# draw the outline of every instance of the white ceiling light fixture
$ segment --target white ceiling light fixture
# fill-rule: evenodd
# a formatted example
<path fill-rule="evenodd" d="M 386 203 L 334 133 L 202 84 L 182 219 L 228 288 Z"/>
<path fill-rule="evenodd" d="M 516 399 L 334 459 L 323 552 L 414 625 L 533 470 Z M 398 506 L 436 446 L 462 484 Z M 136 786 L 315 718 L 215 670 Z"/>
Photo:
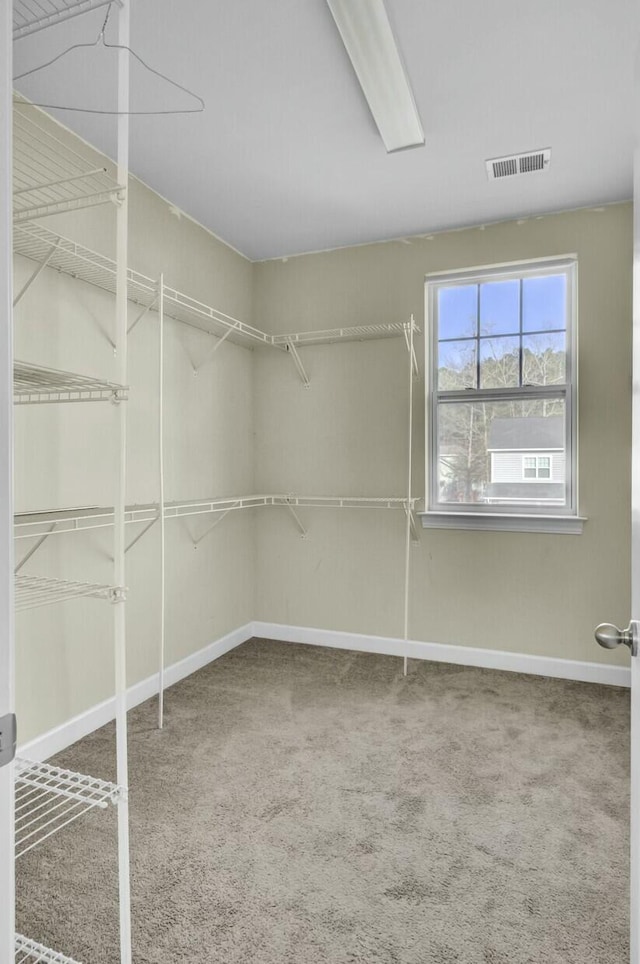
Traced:
<path fill-rule="evenodd" d="M 391 152 L 424 145 L 425 138 L 413 95 L 391 27 L 383 0 L 326 0 L 330 9 L 387 151 Z"/>

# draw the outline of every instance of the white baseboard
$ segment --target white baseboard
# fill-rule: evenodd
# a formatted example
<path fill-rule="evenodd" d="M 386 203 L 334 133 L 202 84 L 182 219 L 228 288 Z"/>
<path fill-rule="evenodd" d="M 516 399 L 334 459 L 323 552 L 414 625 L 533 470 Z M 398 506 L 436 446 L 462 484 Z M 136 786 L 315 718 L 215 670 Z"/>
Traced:
<path fill-rule="evenodd" d="M 430 643 L 386 637 L 309 628 L 259 621 L 248 623 L 165 669 L 165 686 L 168 687 L 190 675 L 253 637 L 389 655 L 495 669 L 565 679 L 626 687 L 630 686 L 630 668 L 597 663 L 446 644 Z M 34 761 L 44 761 L 115 718 L 115 698 L 110 698 L 18 748 L 18 754 Z M 129 710 L 158 693 L 158 675 L 154 674 L 129 688 L 126 700 Z"/>
<path fill-rule="evenodd" d="M 590 662 L 447 644 L 432 643 L 410 640 L 405 643 L 403 639 L 317 629 L 265 622 L 255 621 L 253 627 L 253 636 L 287 642 L 292 642 L 389 655 L 479 667 L 587 682 L 630 687 L 630 668 Z"/>
<path fill-rule="evenodd" d="M 37 762 L 44 761 L 115 718 L 115 699 L 113 697 L 95 706 L 31 741 L 18 747 L 18 755 Z M 253 623 L 248 623 L 165 669 L 165 688 L 173 685 L 251 638 L 253 634 Z M 158 677 L 157 673 L 128 688 L 127 703 L 129 710 L 158 693 Z"/>

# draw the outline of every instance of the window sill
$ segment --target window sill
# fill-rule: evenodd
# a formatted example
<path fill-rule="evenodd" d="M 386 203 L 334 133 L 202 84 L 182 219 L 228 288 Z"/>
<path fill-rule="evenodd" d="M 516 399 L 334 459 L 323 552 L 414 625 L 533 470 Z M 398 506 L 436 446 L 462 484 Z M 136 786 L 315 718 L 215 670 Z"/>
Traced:
<path fill-rule="evenodd" d="M 419 513 L 423 528 L 433 528 L 496 531 L 536 532 L 580 535 L 583 530 L 584 517 L 576 516 L 511 515 L 483 513 L 430 511 Z"/>

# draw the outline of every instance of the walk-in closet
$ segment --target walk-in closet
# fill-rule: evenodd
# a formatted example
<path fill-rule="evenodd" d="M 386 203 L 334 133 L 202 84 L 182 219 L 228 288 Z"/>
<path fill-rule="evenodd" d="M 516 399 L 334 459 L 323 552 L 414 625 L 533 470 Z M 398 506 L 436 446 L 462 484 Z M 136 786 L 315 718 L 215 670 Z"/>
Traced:
<path fill-rule="evenodd" d="M 404 0 L 239 0 L 13 0 L 2 15 L 0 296 L 5 308 L 0 357 L 0 964 L 169 964 L 197 960 L 221 964 L 489 964 L 640 964 L 637 822 L 640 682 L 635 679 L 640 604 L 636 422 L 638 200 L 633 67 L 640 22 L 630 0 L 506 10 L 497 0 L 457 7 Z"/>

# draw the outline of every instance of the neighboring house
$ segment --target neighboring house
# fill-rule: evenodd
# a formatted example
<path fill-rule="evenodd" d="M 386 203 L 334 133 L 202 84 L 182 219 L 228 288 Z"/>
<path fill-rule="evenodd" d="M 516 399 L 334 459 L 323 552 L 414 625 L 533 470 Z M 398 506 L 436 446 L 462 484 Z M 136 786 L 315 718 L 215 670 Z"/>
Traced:
<path fill-rule="evenodd" d="M 489 434 L 488 452 L 490 457 L 490 480 L 486 490 L 485 501 L 493 503 L 513 503 L 521 500 L 529 502 L 533 501 L 551 504 L 565 504 L 565 453 L 564 448 L 565 432 L 564 419 L 560 416 L 545 417 L 513 418 L 496 418 L 492 421 Z"/>

